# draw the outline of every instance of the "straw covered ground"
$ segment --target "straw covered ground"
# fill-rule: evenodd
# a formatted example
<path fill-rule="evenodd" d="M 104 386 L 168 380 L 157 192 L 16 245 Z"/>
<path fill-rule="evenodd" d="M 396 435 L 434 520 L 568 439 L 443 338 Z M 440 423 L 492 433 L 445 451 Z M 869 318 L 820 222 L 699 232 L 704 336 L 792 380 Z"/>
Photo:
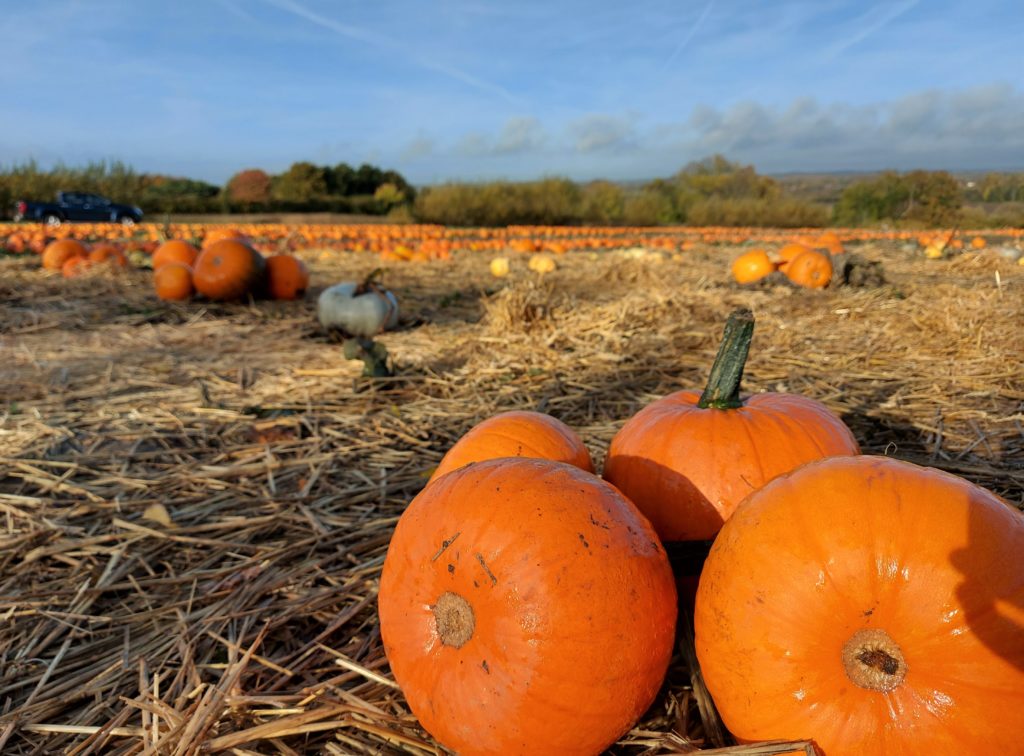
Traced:
<path fill-rule="evenodd" d="M 396 378 L 369 382 L 315 326 L 315 290 L 304 303 L 160 304 L 144 270 L 67 279 L 44 275 L 33 256 L 0 260 L 0 753 L 443 753 L 410 715 L 382 651 L 375 609 L 378 578 L 393 526 L 447 448 L 471 425 L 502 409 L 541 408 L 577 428 L 599 465 L 610 438 L 625 419 L 656 396 L 703 383 L 728 312 L 749 305 L 758 319 L 745 389 L 800 392 L 825 402 L 848 423 L 865 450 L 951 470 L 1022 505 L 1024 477 L 1024 269 L 985 251 L 932 262 L 892 242 L 856 248 L 861 258 L 883 263 L 886 283 L 812 291 L 771 284 L 744 290 L 729 282 L 728 265 L 738 248 L 696 248 L 677 261 L 638 251 L 566 254 L 555 272 L 539 278 L 517 257 L 508 280 L 489 276 L 487 255 L 457 254 L 450 263 L 393 265 L 384 276 L 403 304 L 403 328 L 382 338 L 395 360 Z M 684 632 L 665 687 L 643 721 L 611 750 L 615 753 L 680 753 L 729 745 L 687 663 L 693 652 Z M 363 277 L 378 261 L 367 254 L 325 255 L 307 252 L 315 285 Z M 766 746 L 743 753 L 781 753 Z"/>

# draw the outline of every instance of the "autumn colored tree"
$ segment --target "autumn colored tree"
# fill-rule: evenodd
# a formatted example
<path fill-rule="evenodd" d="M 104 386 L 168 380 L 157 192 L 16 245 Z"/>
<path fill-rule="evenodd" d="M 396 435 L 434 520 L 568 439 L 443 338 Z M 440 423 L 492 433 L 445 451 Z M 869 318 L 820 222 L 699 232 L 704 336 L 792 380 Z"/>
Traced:
<path fill-rule="evenodd" d="M 264 207 L 269 203 L 271 195 L 271 178 L 267 173 L 259 169 L 246 169 L 232 176 L 225 187 L 225 194 L 230 205 L 241 209 L 250 210 Z"/>

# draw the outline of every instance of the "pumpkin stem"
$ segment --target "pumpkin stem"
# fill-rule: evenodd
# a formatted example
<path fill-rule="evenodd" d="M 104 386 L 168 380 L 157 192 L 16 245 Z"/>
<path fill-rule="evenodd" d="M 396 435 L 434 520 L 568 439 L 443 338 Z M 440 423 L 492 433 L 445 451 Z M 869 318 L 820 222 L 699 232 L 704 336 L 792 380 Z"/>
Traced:
<path fill-rule="evenodd" d="M 363 377 L 381 378 L 394 376 L 388 364 L 388 352 L 384 344 L 369 339 L 357 338 L 348 338 L 343 343 L 343 355 L 350 360 L 360 360 L 364 361 Z"/>
<path fill-rule="evenodd" d="M 753 313 L 746 307 L 733 312 L 729 317 L 725 326 L 723 338 L 711 370 L 707 385 L 697 404 L 698 408 L 733 409 L 741 407 L 740 389 L 745 365 L 748 355 L 755 324 Z"/>
<path fill-rule="evenodd" d="M 848 678 L 862 688 L 884 692 L 889 692 L 901 684 L 907 672 L 907 666 L 900 648 L 884 630 L 875 629 L 862 629 L 853 634 L 844 646 L 842 652 L 842 660 Z"/>
<path fill-rule="evenodd" d="M 432 609 L 435 619 L 437 632 L 443 644 L 457 649 L 461 647 L 472 638 L 475 627 L 475 617 L 472 607 L 467 600 L 458 594 L 449 591 L 441 595 Z"/>
<path fill-rule="evenodd" d="M 378 286 L 378 280 L 385 270 L 382 268 L 376 268 L 367 275 L 354 291 L 353 296 L 357 296 L 368 292 L 377 290 Z"/>

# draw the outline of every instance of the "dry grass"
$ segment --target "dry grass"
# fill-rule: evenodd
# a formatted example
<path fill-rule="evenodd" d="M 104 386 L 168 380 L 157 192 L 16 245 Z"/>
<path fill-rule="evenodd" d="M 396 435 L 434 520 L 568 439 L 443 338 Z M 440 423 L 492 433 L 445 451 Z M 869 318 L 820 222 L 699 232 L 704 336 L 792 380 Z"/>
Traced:
<path fill-rule="evenodd" d="M 382 654 L 375 610 L 378 577 L 392 527 L 446 449 L 472 424 L 501 409 L 540 408 L 577 427 L 599 464 L 609 440 L 625 418 L 656 396 L 703 381 L 728 312 L 749 305 L 759 319 L 745 387 L 805 393 L 826 403 L 846 420 L 865 449 L 951 470 L 1022 504 L 1024 480 L 1024 269 L 984 254 L 928 263 L 894 247 L 866 246 L 858 254 L 885 263 L 887 286 L 810 292 L 782 286 L 742 290 L 725 280 L 733 250 L 695 249 L 682 263 L 642 256 L 570 254 L 543 282 L 525 271 L 525 258 L 505 282 L 487 275 L 487 256 L 459 256 L 451 264 L 394 266 L 386 278 L 399 294 L 408 326 L 384 339 L 398 366 L 397 378 L 368 383 L 313 326 L 313 302 L 248 305 L 158 304 L 142 271 L 70 281 L 45 276 L 24 258 L 0 259 L 0 651 L 0 753 L 441 753 L 410 715 Z M 691 676 L 692 647 L 685 631 L 664 688 L 644 720 L 612 750 L 616 753 L 684 753 L 727 743 L 698 679 Z M 323 284 L 364 275 L 377 261 L 359 254 L 327 262 L 310 253 L 315 280 Z M 811 752 L 807 744 L 735 748 L 721 753 Z"/>

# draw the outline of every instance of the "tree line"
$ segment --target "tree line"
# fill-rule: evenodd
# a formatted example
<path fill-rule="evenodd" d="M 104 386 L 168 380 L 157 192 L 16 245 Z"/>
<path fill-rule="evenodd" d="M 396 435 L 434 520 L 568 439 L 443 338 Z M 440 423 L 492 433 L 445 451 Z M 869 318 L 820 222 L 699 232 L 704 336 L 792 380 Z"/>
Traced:
<path fill-rule="evenodd" d="M 97 163 L 78 169 L 61 166 L 46 171 L 31 162 L 0 171 L 0 204 L 7 212 L 16 199 L 51 199 L 58 189 L 100 193 L 116 201 L 140 205 L 148 215 L 233 212 L 314 211 L 386 215 L 397 221 L 416 221 L 457 226 L 550 225 L 577 224 L 650 226 L 667 224 L 789 227 L 890 225 L 905 226 L 943 226 L 1024 225 L 1024 173 L 992 173 L 969 182 L 944 171 L 885 172 L 846 181 L 830 201 L 820 201 L 788 191 L 782 182 L 718 154 L 687 165 L 672 176 L 630 185 L 601 180 L 581 183 L 555 176 L 532 181 L 451 182 L 416 190 L 400 173 L 368 164 L 324 166 L 299 161 L 278 175 L 254 168 L 239 171 L 222 186 L 192 179 L 140 173 L 121 163 Z"/>
<path fill-rule="evenodd" d="M 81 168 L 60 165 L 45 171 L 33 161 L 0 170 L 0 214 L 10 214 L 14 202 L 21 200 L 53 201 L 58 191 L 76 191 L 100 194 L 116 202 L 138 205 L 149 215 L 223 213 L 277 211 L 383 214 L 414 201 L 416 191 L 400 173 L 368 164 L 353 167 L 344 163 L 333 166 L 318 166 L 308 162 L 296 162 L 282 173 L 274 175 L 259 169 L 246 169 L 235 174 L 222 187 L 196 179 L 138 172 L 122 162 L 95 162 Z"/>

